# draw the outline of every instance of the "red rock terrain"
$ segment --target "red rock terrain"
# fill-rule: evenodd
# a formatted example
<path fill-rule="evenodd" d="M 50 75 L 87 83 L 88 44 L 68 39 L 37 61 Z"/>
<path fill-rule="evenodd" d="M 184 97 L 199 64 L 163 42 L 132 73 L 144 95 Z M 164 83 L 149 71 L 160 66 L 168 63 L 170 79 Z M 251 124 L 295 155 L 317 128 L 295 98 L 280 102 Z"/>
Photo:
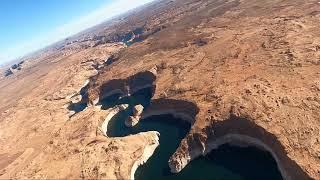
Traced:
<path fill-rule="evenodd" d="M 192 0 L 163 1 L 155 2 L 121 17 L 105 23 L 39 52 L 25 61 L 21 70 L 0 80 L 0 128 L 0 178 L 92 178 L 125 179 L 132 178 L 136 167 L 148 159 L 158 145 L 158 136 L 156 132 L 147 132 L 120 138 L 106 137 L 103 127 L 110 119 L 110 115 L 120 108 L 104 110 L 97 105 L 98 101 L 115 92 L 122 92 L 125 96 L 142 87 L 154 87 L 154 94 L 150 107 L 143 112 L 141 118 L 156 114 L 172 114 L 193 124 L 191 129 L 169 161 L 171 172 L 179 172 L 192 160 L 207 153 L 225 143 L 255 146 L 270 152 L 276 161 L 284 179 L 320 179 L 320 2 L 313 0 L 272 0 L 268 1 L 252 0 L 215 0 L 210 1 Z M 71 102 L 89 104 L 82 112 L 70 112 L 69 108 Z M 120 41 L 132 41 L 133 45 L 128 47 Z M 89 83 L 84 89 L 84 85 L 88 79 Z M 136 36 L 131 38 L 133 32 Z"/>

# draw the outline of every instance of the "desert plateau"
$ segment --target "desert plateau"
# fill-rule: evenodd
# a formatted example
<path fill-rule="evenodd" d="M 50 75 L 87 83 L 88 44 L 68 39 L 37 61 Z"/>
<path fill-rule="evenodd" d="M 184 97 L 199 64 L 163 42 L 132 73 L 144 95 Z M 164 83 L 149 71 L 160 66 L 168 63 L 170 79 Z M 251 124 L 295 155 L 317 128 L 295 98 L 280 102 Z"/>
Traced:
<path fill-rule="evenodd" d="M 320 179 L 320 0 L 156 0 L 52 45 L 1 69 L 0 88 L 0 179 L 63 179 L 162 180 L 198 179 L 209 180 L 269 180 L 273 179 L 296 180 Z"/>

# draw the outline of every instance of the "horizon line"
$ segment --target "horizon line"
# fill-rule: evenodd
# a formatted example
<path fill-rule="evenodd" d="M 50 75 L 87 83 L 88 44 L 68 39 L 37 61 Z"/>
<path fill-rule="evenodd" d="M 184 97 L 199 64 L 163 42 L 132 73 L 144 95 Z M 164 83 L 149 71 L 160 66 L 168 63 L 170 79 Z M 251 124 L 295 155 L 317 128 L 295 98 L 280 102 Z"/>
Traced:
<path fill-rule="evenodd" d="M 80 34 L 89 29 L 111 20 L 128 12 L 156 0 L 139 0 L 135 3 L 132 4 L 133 0 L 119 0 L 110 4 L 106 4 L 97 9 L 94 10 L 87 14 L 59 26 L 45 35 L 32 40 L 27 42 L 22 42 L 21 45 L 12 47 L 5 50 L 8 51 L 2 55 L 4 57 L 0 57 L 0 67 L 6 66 L 14 62 L 32 55 L 33 54 L 52 46 L 59 42 L 76 35 Z M 17 54 L 19 55 L 12 55 Z"/>

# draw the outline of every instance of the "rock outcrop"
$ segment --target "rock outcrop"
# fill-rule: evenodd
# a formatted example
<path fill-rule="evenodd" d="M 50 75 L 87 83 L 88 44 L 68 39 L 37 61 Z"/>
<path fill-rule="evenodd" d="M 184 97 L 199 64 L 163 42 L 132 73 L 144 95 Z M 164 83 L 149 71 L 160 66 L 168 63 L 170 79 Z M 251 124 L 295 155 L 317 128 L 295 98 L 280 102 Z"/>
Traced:
<path fill-rule="evenodd" d="M 125 121 L 125 125 L 128 127 L 133 127 L 139 123 L 140 117 L 141 116 L 129 116 Z"/>
<path fill-rule="evenodd" d="M 11 75 L 19 71 L 23 68 L 22 66 L 24 63 L 24 61 L 20 61 L 19 63 L 15 64 L 14 64 L 9 68 L 6 70 L 5 69 L 4 76 L 6 77 Z"/>
<path fill-rule="evenodd" d="M 139 105 L 135 105 L 133 108 L 133 115 L 136 116 L 141 116 L 142 112 L 143 112 L 144 108 L 140 103 Z"/>
<path fill-rule="evenodd" d="M 137 105 L 133 107 L 133 116 L 130 116 L 126 119 L 125 124 L 128 127 L 132 127 L 138 124 L 141 117 L 142 111 L 143 113 L 144 107 L 141 105 Z"/>

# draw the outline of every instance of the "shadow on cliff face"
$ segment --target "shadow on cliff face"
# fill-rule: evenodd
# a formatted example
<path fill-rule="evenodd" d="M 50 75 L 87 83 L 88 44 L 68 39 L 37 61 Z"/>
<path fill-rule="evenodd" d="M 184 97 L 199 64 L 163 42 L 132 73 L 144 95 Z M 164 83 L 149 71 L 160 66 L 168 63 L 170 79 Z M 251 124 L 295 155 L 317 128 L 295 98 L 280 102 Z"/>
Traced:
<path fill-rule="evenodd" d="M 98 90 L 98 96 L 100 101 L 104 101 L 104 102 L 108 101 L 112 102 L 112 97 L 114 98 L 113 96 L 120 98 L 120 97 L 131 96 L 132 94 L 136 94 L 141 90 L 146 88 L 150 88 L 152 92 L 152 97 L 151 95 L 150 100 L 153 96 L 155 89 L 156 85 L 155 87 L 156 76 L 153 72 L 147 71 L 143 71 L 145 72 L 140 72 L 129 77 L 125 79 L 116 79 L 110 80 L 101 85 Z"/>
<path fill-rule="evenodd" d="M 68 110 L 72 112 L 73 112 L 75 113 L 70 115 L 72 116 L 75 115 L 75 114 L 80 112 L 87 108 L 88 96 L 88 94 L 89 84 L 88 84 L 82 88 L 81 89 L 78 95 L 82 96 L 81 97 L 78 102 L 71 102 L 68 107 Z"/>
<path fill-rule="evenodd" d="M 191 162 L 187 167 L 177 174 L 171 173 L 168 164 L 168 160 L 178 147 L 181 141 L 190 130 L 191 126 L 194 122 L 195 117 L 198 113 L 199 109 L 194 103 L 182 100 L 166 99 L 154 99 L 143 113 L 142 118 L 136 126 L 130 128 L 125 126 L 125 119 L 129 116 L 128 111 L 123 111 L 114 116 L 108 124 L 107 133 L 109 137 L 122 137 L 148 131 L 158 131 L 160 134 L 160 145 L 148 161 L 143 165 L 138 168 L 135 174 L 135 179 L 140 180 L 155 179 L 181 180 L 188 179 L 201 179 L 205 180 L 218 179 L 231 179 L 235 180 L 248 179 L 256 179 L 267 180 L 271 179 L 278 180 L 282 179 L 281 175 L 278 170 L 277 165 L 271 154 L 254 147 L 237 147 L 226 143 L 220 145 L 218 149 L 212 151 L 204 157 L 200 157 Z M 144 90 L 138 93 L 144 94 Z"/>
<path fill-rule="evenodd" d="M 107 98 L 111 96 L 117 95 L 118 94 L 122 96 L 124 96 L 128 94 L 128 88 L 126 85 L 126 80 L 124 79 L 113 79 L 109 81 L 100 86 L 99 91 L 99 100 L 102 100 Z"/>
<path fill-rule="evenodd" d="M 102 36 L 106 39 L 104 43 L 111 43 L 118 42 L 122 42 L 128 45 L 132 45 L 133 43 L 141 41 L 140 40 L 140 36 L 145 33 L 145 31 L 144 27 L 137 27 L 132 30 L 128 30 L 124 32 L 116 33 L 112 33 L 106 36 Z"/>
<path fill-rule="evenodd" d="M 110 34 L 109 40 L 106 40 L 106 42 L 122 42 L 129 46 L 133 45 L 134 43 L 141 42 L 148 38 L 150 36 L 154 34 L 155 34 L 163 29 L 168 28 L 164 25 L 161 26 L 152 28 L 153 29 L 147 28 L 147 30 L 144 26 L 135 28 L 135 29 L 120 33 L 114 34 Z"/>
<path fill-rule="evenodd" d="M 147 131 L 160 131 L 160 147 L 155 152 L 145 165 L 139 167 L 135 176 L 139 179 L 150 179 L 155 175 L 160 178 L 181 179 L 195 175 L 194 170 L 208 174 L 209 171 L 211 179 L 217 178 L 234 179 L 250 178 L 263 179 L 263 168 L 268 169 L 269 176 L 264 176 L 273 179 L 282 179 L 277 167 L 278 165 L 283 177 L 291 176 L 306 179 L 306 174 L 302 171 L 300 167 L 287 157 L 284 149 L 274 136 L 255 124 L 255 123 L 246 119 L 232 117 L 228 120 L 215 122 L 203 131 L 187 137 L 189 151 L 191 152 L 201 147 L 205 141 L 206 149 L 214 150 L 207 154 L 207 156 L 197 159 L 190 163 L 181 173 L 175 174 L 170 173 L 168 163 L 169 158 L 178 147 L 181 141 L 189 131 L 192 124 L 194 124 L 196 115 L 199 113 L 199 109 L 194 103 L 182 100 L 166 99 L 157 99 L 151 100 L 155 92 L 156 73 L 152 71 L 146 71 L 135 74 L 125 79 L 115 79 L 107 82 L 100 86 L 98 91 L 99 103 L 103 109 L 108 109 L 123 104 L 128 104 L 129 108 L 118 113 L 108 121 L 105 134 L 111 137 L 122 137 Z M 141 118 L 135 126 L 129 128 L 124 124 L 128 117 L 133 115 L 133 107 L 139 104 L 143 105 L 144 109 Z M 249 136 L 267 145 L 271 150 L 257 143 L 248 142 L 243 146 L 245 139 L 239 142 L 231 141 L 233 137 L 228 137 L 227 140 L 218 140 L 229 134 L 237 134 Z M 251 161 L 257 160 L 266 166 L 260 168 L 256 163 L 256 173 L 251 173 L 245 169 L 240 160 L 232 163 L 231 159 L 241 159 L 240 156 Z M 241 144 L 240 148 L 233 146 Z M 249 167 L 250 162 L 248 162 L 245 167 Z M 83 94 L 85 98 L 88 94 Z M 204 167 L 204 169 L 199 169 L 199 167 Z M 212 168 L 216 170 L 208 170 Z M 206 173 L 202 171 L 206 169 Z"/>
<path fill-rule="evenodd" d="M 253 147 L 267 152 L 275 161 L 274 163 L 277 165 L 284 179 L 311 179 L 301 168 L 298 164 L 288 157 L 284 147 L 278 140 L 276 136 L 268 132 L 263 128 L 259 126 L 255 123 L 245 118 L 240 118 L 232 115 L 229 119 L 222 121 L 218 121 L 214 122 L 200 134 L 206 134 L 207 138 L 205 141 L 205 148 L 208 153 L 209 158 L 218 159 L 217 155 L 225 145 L 229 145 L 248 148 Z M 199 147 L 201 140 L 203 143 L 203 136 L 199 134 L 196 134 L 191 137 L 187 138 L 189 146 L 189 151 L 193 150 L 193 148 Z M 236 171 L 242 170 L 241 163 L 234 161 L 233 163 L 239 164 L 238 169 L 231 163 L 225 163 L 219 160 L 222 165 L 235 170 Z M 247 174 L 248 177 L 253 178 L 258 178 L 253 176 L 258 174 Z"/>
<path fill-rule="evenodd" d="M 235 147 L 233 143 L 225 142 L 216 147 L 216 149 L 207 154 L 207 156 L 198 158 L 190 163 L 184 170 L 177 174 L 171 174 L 168 162 L 169 158 L 178 148 L 181 141 L 187 134 L 194 123 L 199 110 L 196 104 L 188 101 L 171 99 L 150 99 L 154 96 L 155 86 L 151 86 L 154 82 L 156 78 L 152 76 L 145 76 L 149 73 L 139 73 L 124 80 L 119 80 L 109 81 L 104 88 L 105 91 L 100 92 L 103 98 L 99 101 L 103 109 L 108 109 L 123 104 L 129 104 L 129 108 L 118 113 L 109 120 L 105 133 L 110 137 L 122 137 L 137 134 L 141 132 L 152 131 L 158 131 L 160 134 L 160 147 L 156 149 L 152 157 L 146 163 L 138 168 L 135 174 L 135 178 L 140 180 L 145 179 L 177 179 L 196 178 L 200 176 L 203 179 L 282 179 L 281 174 L 278 170 L 275 160 L 270 153 L 255 147 Z M 251 129 L 255 132 L 255 127 L 249 127 L 247 121 L 242 122 L 242 118 L 235 123 L 233 117 L 229 120 L 223 121 L 224 125 L 220 125 L 219 122 L 214 123 L 212 127 L 206 129 L 204 133 L 208 136 L 207 143 L 211 142 L 213 137 L 223 136 L 223 132 L 236 133 L 240 130 L 245 132 Z M 133 105 L 142 104 L 145 108 L 138 123 L 132 127 L 128 127 L 124 124 L 127 118 L 132 115 L 132 111 Z M 189 145 L 190 151 L 202 144 L 196 144 L 202 139 L 201 135 L 196 135 L 188 142 L 195 147 Z M 125 87 L 129 87 L 125 93 L 121 93 L 120 89 L 125 89 Z M 116 86 L 110 86 L 113 84 L 119 84 Z M 114 87 L 117 87 L 115 92 Z M 122 95 L 129 94 L 126 96 Z"/>
<path fill-rule="evenodd" d="M 131 97 L 122 98 L 118 100 L 119 102 L 115 105 L 124 104 L 129 104 L 128 110 L 120 112 L 111 119 L 108 125 L 107 133 L 109 137 L 122 137 L 127 136 L 131 134 L 136 134 L 140 132 L 151 131 L 157 131 L 157 126 L 162 127 L 167 125 L 174 126 L 179 129 L 183 129 L 187 133 L 194 122 L 195 117 L 199 110 L 197 106 L 191 102 L 181 100 L 167 99 L 160 99 L 150 100 L 152 96 L 152 88 L 145 88 L 132 95 Z M 131 107 L 137 104 L 142 104 L 145 108 L 143 113 L 141 119 L 137 125 L 133 127 L 125 127 L 125 121 L 132 113 Z M 166 118 L 156 118 L 158 117 L 168 117 Z M 182 111 L 184 107 L 186 111 Z M 165 123 L 162 126 L 161 123 Z M 179 141 L 186 135 L 184 135 Z M 147 125 L 145 128 L 145 123 Z M 109 103 L 106 104 L 109 106 Z M 151 124 L 154 123 L 154 126 Z"/>
<path fill-rule="evenodd" d="M 120 104 L 129 104 L 132 108 L 132 104 L 142 104 L 145 108 L 145 112 L 141 120 L 134 127 L 127 127 L 125 124 L 126 119 L 132 114 L 131 108 L 120 112 L 113 117 L 109 122 L 106 134 L 110 137 L 123 137 L 149 131 L 156 131 L 160 133 L 160 148 L 156 149 L 152 157 L 143 165 L 138 168 L 135 174 L 135 179 L 141 180 L 142 179 L 149 179 L 152 177 L 158 179 L 163 179 L 169 172 L 168 160 L 172 154 L 177 148 L 179 146 L 180 142 L 190 130 L 191 126 L 189 118 L 193 119 L 199 110 L 196 105 L 190 102 L 179 100 L 166 99 L 150 100 L 153 95 L 153 91 L 152 88 L 145 88 L 138 91 L 130 96 L 125 98 Z M 183 107 L 187 107 L 190 111 L 190 113 L 187 120 L 181 119 L 177 114 Z M 175 109 L 169 109 L 176 107 L 176 111 L 171 111 Z M 158 107 L 161 111 L 156 111 Z"/>
<path fill-rule="evenodd" d="M 142 100 L 145 95 L 150 100 L 153 96 L 155 91 L 156 85 L 155 87 L 156 75 L 149 71 L 143 71 L 145 72 L 140 72 L 129 77 L 125 79 L 113 79 L 108 81 L 103 84 L 98 88 L 98 92 L 99 102 L 93 103 L 96 100 L 92 99 L 89 101 L 89 89 L 93 87 L 89 84 L 81 88 L 80 92 L 71 98 L 72 99 L 79 95 L 80 95 L 81 99 L 72 101 L 68 106 L 68 110 L 72 112 L 70 116 L 80 112 L 87 108 L 89 102 L 94 105 L 98 103 L 103 105 L 101 109 L 107 109 L 119 104 L 127 102 L 130 98 L 128 99 L 129 96 L 134 97 L 131 101 L 135 98 L 137 102 L 141 101 L 142 105 L 148 106 Z M 96 80 L 95 78 L 91 78 L 92 81 Z M 143 93 L 140 91 L 143 90 Z"/>
<path fill-rule="evenodd" d="M 270 153 L 254 147 L 248 146 L 250 147 L 243 147 L 235 146 L 228 144 L 223 144 L 217 149 L 212 151 L 204 158 L 211 162 L 217 165 L 225 168 L 230 170 L 235 174 L 241 175 L 243 179 L 252 180 L 256 179 L 263 180 L 281 180 L 283 179 L 278 169 L 276 162 Z"/>
<path fill-rule="evenodd" d="M 139 90 L 135 92 L 131 95 L 129 96 L 125 96 L 121 93 L 116 93 L 106 97 L 101 100 L 100 99 L 99 105 L 101 105 L 101 108 L 105 110 L 114 107 L 118 105 L 127 104 L 129 105 L 129 109 L 136 105 L 142 104 L 141 105 L 145 108 L 147 108 L 149 106 L 151 98 L 153 97 L 155 89 L 155 86 L 150 86 L 152 87 L 147 87 Z"/>
<path fill-rule="evenodd" d="M 145 119 L 152 116 L 157 115 L 163 115 L 170 114 L 177 118 L 181 119 L 192 125 L 194 124 L 196 115 L 199 113 L 199 109 L 195 103 L 189 101 L 181 100 L 170 99 L 160 98 L 161 99 L 156 99 L 152 100 L 149 107 L 144 111 L 142 115 L 142 119 Z"/>
<path fill-rule="evenodd" d="M 165 178 L 175 180 L 182 179 L 192 179 L 211 180 L 215 179 L 232 180 L 282 180 L 281 174 L 278 170 L 276 163 L 270 153 L 266 152 L 254 147 L 240 147 L 234 146 L 227 144 L 223 144 L 218 149 L 214 150 L 205 156 L 197 158 L 191 162 L 180 172 L 176 174 L 172 174 L 173 178 Z"/>
<path fill-rule="evenodd" d="M 128 78 L 127 79 L 127 84 L 129 87 L 130 92 L 128 93 L 134 93 L 134 92 L 144 88 L 147 87 L 154 85 L 155 82 L 157 77 L 156 76 L 155 74 L 149 71 L 143 71 L 145 72 L 140 72 Z"/>

